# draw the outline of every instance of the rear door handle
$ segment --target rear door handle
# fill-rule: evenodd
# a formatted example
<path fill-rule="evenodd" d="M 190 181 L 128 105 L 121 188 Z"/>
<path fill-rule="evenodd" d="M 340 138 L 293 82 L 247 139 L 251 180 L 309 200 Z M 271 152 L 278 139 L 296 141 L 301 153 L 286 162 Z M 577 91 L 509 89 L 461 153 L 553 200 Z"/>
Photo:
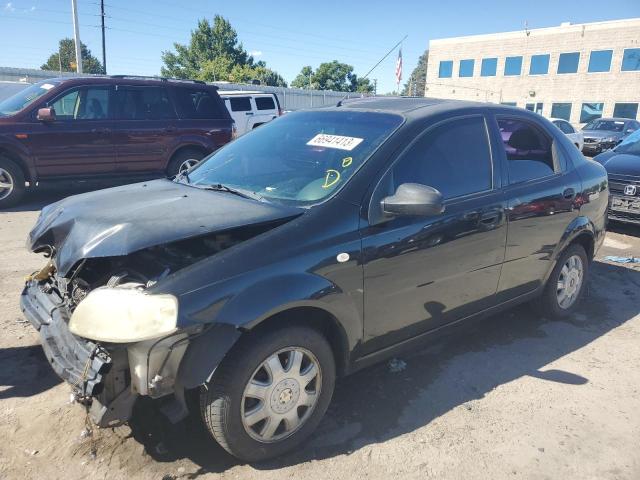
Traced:
<path fill-rule="evenodd" d="M 575 196 L 575 190 L 572 188 L 568 188 L 564 190 L 563 195 L 564 198 L 570 200 L 574 198 Z"/>
<path fill-rule="evenodd" d="M 102 134 L 106 134 L 111 133 L 111 130 L 112 129 L 100 127 L 102 128 L 95 128 L 90 131 L 93 133 Z"/>
<path fill-rule="evenodd" d="M 246 112 L 245 115 L 250 116 L 248 115 L 252 115 L 255 113 L 251 112 Z"/>

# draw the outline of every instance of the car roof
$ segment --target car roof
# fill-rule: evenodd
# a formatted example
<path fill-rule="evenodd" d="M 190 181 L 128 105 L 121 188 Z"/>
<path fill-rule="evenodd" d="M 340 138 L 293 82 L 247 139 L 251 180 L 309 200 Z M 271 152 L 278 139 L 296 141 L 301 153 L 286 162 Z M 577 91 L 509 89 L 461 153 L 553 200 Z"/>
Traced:
<path fill-rule="evenodd" d="M 170 84 L 184 86 L 196 86 L 200 88 L 205 87 L 218 90 L 218 87 L 198 80 L 181 79 L 161 77 L 150 77 L 130 75 L 86 75 L 84 76 L 62 77 L 52 78 L 44 81 L 60 83 L 65 85 L 110 84 L 121 84 L 125 83 L 129 85 L 155 85 L 160 84 L 165 85 Z"/>
<path fill-rule="evenodd" d="M 633 119 L 624 118 L 616 117 L 602 117 L 600 118 L 591 120 L 594 121 L 598 120 L 609 121 L 622 122 L 633 121 Z"/>
<path fill-rule="evenodd" d="M 230 90 L 219 90 L 219 95 L 223 96 L 228 95 L 274 95 L 274 93 L 272 92 L 256 91 L 252 91 Z"/>

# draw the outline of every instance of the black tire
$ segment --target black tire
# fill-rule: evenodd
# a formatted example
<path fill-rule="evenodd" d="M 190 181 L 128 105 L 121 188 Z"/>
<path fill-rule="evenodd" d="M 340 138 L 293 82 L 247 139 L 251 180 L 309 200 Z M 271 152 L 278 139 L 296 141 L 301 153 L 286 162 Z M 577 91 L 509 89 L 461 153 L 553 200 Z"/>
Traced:
<path fill-rule="evenodd" d="M 167 176 L 172 177 L 178 174 L 180 170 L 181 165 L 185 162 L 192 159 L 200 161 L 205 157 L 205 153 L 201 151 L 194 149 L 186 149 L 177 152 L 171 159 L 167 168 Z"/>
<path fill-rule="evenodd" d="M 25 184 L 25 177 L 20 167 L 14 162 L 4 157 L 0 157 L 0 182 L 7 183 L 11 183 L 11 189 L 5 188 L 0 189 L 0 209 L 9 208 L 19 203 L 23 197 L 26 191 Z"/>
<path fill-rule="evenodd" d="M 290 326 L 266 332 L 246 334 L 225 358 L 221 365 L 217 368 L 211 380 L 200 391 L 201 416 L 212 436 L 230 454 L 244 461 L 257 462 L 278 456 L 296 447 L 313 432 L 324 415 L 332 397 L 335 381 L 335 362 L 331 348 L 325 337 L 314 329 L 302 326 Z M 321 386 L 317 400 L 309 415 L 299 428 L 287 437 L 270 443 L 261 442 L 249 435 L 242 421 L 242 413 L 243 395 L 245 388 L 263 362 L 274 354 L 289 347 L 304 348 L 313 354 L 318 363 L 321 374 L 318 382 Z M 273 394 L 269 394 L 268 398 L 273 398 Z"/>
<path fill-rule="evenodd" d="M 586 287 L 589 269 L 589 260 L 583 247 L 578 244 L 573 244 L 566 248 L 560 257 L 546 284 L 545 288 L 541 296 L 535 304 L 541 314 L 548 318 L 563 318 L 573 313 L 578 306 Z M 558 283 L 562 269 L 565 264 L 571 256 L 578 256 L 582 263 L 583 272 L 582 277 L 582 281 L 576 295 L 575 299 L 568 308 L 561 307 L 558 300 Z"/>

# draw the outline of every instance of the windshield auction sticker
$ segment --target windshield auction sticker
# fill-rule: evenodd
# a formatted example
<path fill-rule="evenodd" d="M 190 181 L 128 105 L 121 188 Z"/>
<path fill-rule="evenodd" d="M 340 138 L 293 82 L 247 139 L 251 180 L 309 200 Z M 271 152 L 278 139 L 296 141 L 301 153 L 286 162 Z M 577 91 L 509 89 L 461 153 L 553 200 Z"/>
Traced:
<path fill-rule="evenodd" d="M 362 138 L 325 134 L 318 134 L 306 143 L 307 145 L 314 146 L 338 149 L 342 150 L 351 151 L 363 141 Z"/>

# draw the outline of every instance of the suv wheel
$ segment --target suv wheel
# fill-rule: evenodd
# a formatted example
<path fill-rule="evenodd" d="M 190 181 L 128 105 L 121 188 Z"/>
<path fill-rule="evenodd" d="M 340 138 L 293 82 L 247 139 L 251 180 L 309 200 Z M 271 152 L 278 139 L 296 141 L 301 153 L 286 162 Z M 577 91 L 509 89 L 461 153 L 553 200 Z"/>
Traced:
<path fill-rule="evenodd" d="M 332 350 L 326 339 L 317 331 L 309 327 L 293 326 L 258 335 L 248 334 L 227 356 L 207 385 L 201 389 L 200 400 L 202 417 L 213 437 L 223 448 L 236 457 L 245 461 L 260 461 L 277 456 L 295 447 L 312 433 L 322 418 L 331 400 L 335 381 L 335 365 Z"/>
<path fill-rule="evenodd" d="M 542 314 L 552 318 L 561 318 L 570 315 L 577 307 L 585 288 L 589 266 L 589 261 L 583 246 L 576 244 L 572 244 L 564 251 L 549 278 L 539 304 Z"/>
<path fill-rule="evenodd" d="M 184 150 L 175 154 L 172 158 L 167 169 L 167 175 L 170 177 L 174 176 L 187 170 L 198 164 L 205 156 L 203 152 L 196 150 Z"/>
<path fill-rule="evenodd" d="M 10 207 L 18 203 L 25 193 L 25 180 L 24 175 L 19 166 L 12 161 L 0 156 L 0 208 L 5 208 Z"/>

